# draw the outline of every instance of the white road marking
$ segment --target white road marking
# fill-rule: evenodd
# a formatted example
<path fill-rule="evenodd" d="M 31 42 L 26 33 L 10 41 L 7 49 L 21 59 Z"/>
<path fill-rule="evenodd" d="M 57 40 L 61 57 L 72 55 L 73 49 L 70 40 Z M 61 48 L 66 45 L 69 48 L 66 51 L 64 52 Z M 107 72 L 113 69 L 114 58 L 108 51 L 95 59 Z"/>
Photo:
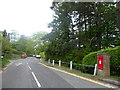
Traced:
<path fill-rule="evenodd" d="M 28 64 L 28 63 L 27 62 L 27 64 Z"/>
<path fill-rule="evenodd" d="M 31 68 L 28 64 L 28 66 L 31 71 Z"/>
<path fill-rule="evenodd" d="M 22 64 L 23 63 L 17 63 L 16 66 L 18 66 Z"/>
<path fill-rule="evenodd" d="M 32 71 L 32 74 L 38 86 L 38 87 L 42 87 L 41 86 L 34 73 Z"/>

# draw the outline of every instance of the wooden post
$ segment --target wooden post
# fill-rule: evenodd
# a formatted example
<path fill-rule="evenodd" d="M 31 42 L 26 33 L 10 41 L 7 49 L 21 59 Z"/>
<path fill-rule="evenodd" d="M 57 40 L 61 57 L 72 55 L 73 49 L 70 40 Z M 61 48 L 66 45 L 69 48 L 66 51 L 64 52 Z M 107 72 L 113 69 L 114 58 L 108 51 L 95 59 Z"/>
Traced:
<path fill-rule="evenodd" d="M 61 60 L 59 60 L 59 67 L 61 67 Z"/>
<path fill-rule="evenodd" d="M 72 61 L 70 61 L 70 70 L 72 70 Z"/>
<path fill-rule="evenodd" d="M 53 61 L 53 67 L 54 65 L 54 59 Z"/>
<path fill-rule="evenodd" d="M 94 73 L 94 77 L 96 75 L 97 71 L 97 64 L 95 64 Z"/>

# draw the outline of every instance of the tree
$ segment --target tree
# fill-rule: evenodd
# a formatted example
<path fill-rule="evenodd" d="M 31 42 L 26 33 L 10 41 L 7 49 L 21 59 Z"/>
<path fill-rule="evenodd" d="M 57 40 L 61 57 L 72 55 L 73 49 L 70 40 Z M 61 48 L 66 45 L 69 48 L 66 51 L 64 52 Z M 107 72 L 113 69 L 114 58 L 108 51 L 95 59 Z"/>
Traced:
<path fill-rule="evenodd" d="M 16 30 L 12 30 L 12 32 L 10 34 L 9 32 L 10 42 L 15 42 L 19 40 L 19 35 L 17 31 Z"/>
<path fill-rule="evenodd" d="M 25 52 L 26 46 L 27 37 L 25 35 L 21 35 L 19 40 L 17 41 L 17 45 L 16 49 L 20 52 L 23 53 L 21 52 Z"/>
<path fill-rule="evenodd" d="M 77 49 L 76 51 L 80 52 L 84 52 L 83 56 L 80 57 L 82 57 L 86 54 L 90 53 L 91 52 L 110 47 L 114 47 L 120 45 L 119 39 L 119 34 L 117 31 L 116 10 L 115 3 L 109 2 L 110 3 L 102 2 L 103 3 L 99 2 L 54 2 L 51 8 L 51 9 L 55 12 L 53 21 L 48 26 L 53 28 L 51 33 L 47 34 L 44 38 L 45 40 L 49 40 L 50 42 L 50 43 L 47 50 L 45 54 L 46 54 L 47 58 L 56 59 L 64 59 L 68 53 L 72 53 L 73 50 L 73 53 L 75 49 Z"/>
<path fill-rule="evenodd" d="M 26 40 L 26 44 L 25 47 L 26 45 L 25 51 L 28 56 L 32 56 L 34 53 L 34 48 L 35 44 L 31 38 L 29 38 Z"/>
<path fill-rule="evenodd" d="M 31 39 L 34 44 L 33 47 L 34 45 L 33 49 L 34 47 L 34 54 L 39 54 L 40 52 L 44 52 L 45 51 L 47 47 L 45 46 L 47 46 L 47 42 L 42 40 L 43 36 L 44 36 L 48 33 L 44 32 L 38 32 L 34 33 L 31 37 Z"/>
<path fill-rule="evenodd" d="M 3 32 L 3 37 L 7 37 L 7 31 L 5 29 Z"/>
<path fill-rule="evenodd" d="M 9 38 L 6 30 L 4 30 L 3 33 L 2 46 L 2 53 L 4 56 L 4 58 L 8 58 L 6 59 L 11 58 L 11 48 Z"/>
<path fill-rule="evenodd" d="M 118 1 L 116 6 L 118 6 L 116 8 L 117 18 L 118 28 L 120 33 L 120 0 L 119 3 Z"/>

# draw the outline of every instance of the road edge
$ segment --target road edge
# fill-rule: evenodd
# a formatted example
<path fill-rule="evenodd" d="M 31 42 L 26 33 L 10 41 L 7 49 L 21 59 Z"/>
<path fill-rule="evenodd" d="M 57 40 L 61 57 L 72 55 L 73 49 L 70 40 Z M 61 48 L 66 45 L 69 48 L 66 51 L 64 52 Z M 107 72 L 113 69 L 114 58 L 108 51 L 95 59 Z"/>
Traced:
<path fill-rule="evenodd" d="M 1 69 L 3 70 L 0 70 L 0 73 L 4 72 L 13 62 L 9 62 L 4 68 Z"/>
<path fill-rule="evenodd" d="M 43 63 L 39 63 L 39 64 L 51 69 L 65 73 L 76 77 L 79 78 L 92 82 L 106 87 L 111 88 L 118 88 L 118 86 L 114 86 L 109 84 L 106 84 L 100 81 L 97 81 L 93 79 L 89 79 L 89 78 L 78 75 L 74 73 L 69 72 L 58 68 L 49 66 Z"/>

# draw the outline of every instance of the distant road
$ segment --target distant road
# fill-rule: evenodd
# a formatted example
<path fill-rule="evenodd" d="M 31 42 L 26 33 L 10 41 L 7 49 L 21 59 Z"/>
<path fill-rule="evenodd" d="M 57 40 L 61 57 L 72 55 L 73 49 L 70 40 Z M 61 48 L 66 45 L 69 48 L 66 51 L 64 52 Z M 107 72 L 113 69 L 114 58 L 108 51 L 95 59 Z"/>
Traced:
<path fill-rule="evenodd" d="M 29 57 L 25 59 L 16 60 L 10 61 L 13 63 L 3 72 L 2 77 L 2 87 L 5 88 L 109 88 L 107 87 L 96 83 L 90 82 L 90 81 L 79 78 L 65 73 L 63 72 L 58 71 L 47 67 L 38 63 L 40 62 L 36 59 L 31 57 Z"/>

